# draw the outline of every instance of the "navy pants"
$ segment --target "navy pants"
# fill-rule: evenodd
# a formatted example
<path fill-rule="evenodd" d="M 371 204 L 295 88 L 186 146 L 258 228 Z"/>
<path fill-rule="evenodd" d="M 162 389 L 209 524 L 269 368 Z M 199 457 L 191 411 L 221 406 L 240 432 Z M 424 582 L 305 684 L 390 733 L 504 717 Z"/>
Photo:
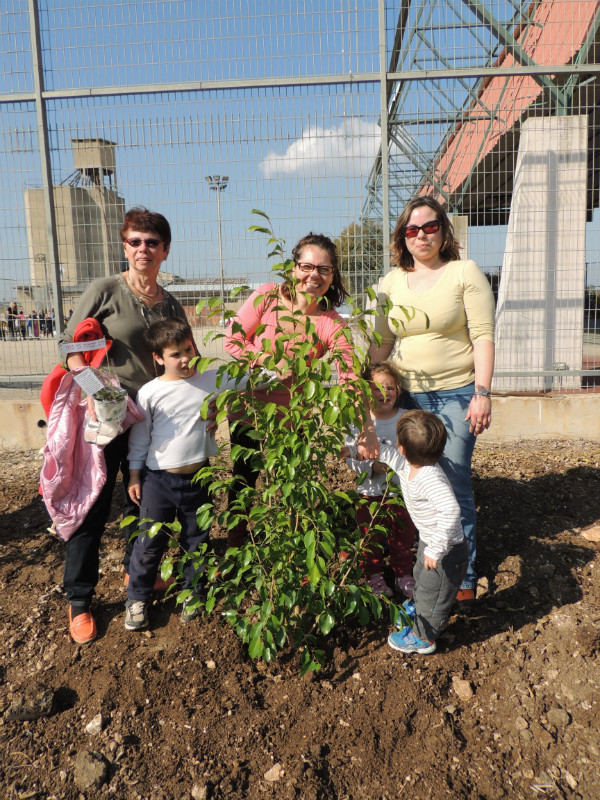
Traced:
<path fill-rule="evenodd" d="M 122 472 L 124 487 L 128 486 L 129 474 L 127 457 L 129 431 L 119 435 L 104 447 L 104 452 L 107 475 L 105 485 L 83 522 L 67 542 L 63 583 L 66 596 L 72 606 L 88 607 L 92 599 L 98 580 L 100 542 L 110 511 L 113 494 L 119 470 Z M 132 545 L 130 538 L 131 532 L 137 530 L 137 523 L 124 530 L 125 544 L 125 554 L 123 562 L 127 571 Z M 124 516 L 138 516 L 138 506 L 125 495 Z"/>
<path fill-rule="evenodd" d="M 171 523 L 177 518 L 181 526 L 179 541 L 180 546 L 185 552 L 192 553 L 203 543 L 208 540 L 209 530 L 199 530 L 197 522 L 197 509 L 210 500 L 207 487 L 192 482 L 193 474 L 175 474 L 162 470 L 152 470 L 145 468 L 142 480 L 142 496 L 140 508 L 140 518 L 148 517 L 155 522 Z M 162 556 L 168 544 L 170 532 L 162 529 L 151 537 L 143 532 L 135 539 L 130 564 L 128 594 L 128 600 L 146 602 L 150 599 Z M 196 570 L 189 560 L 184 568 L 185 582 L 183 588 L 191 588 Z M 147 530 L 153 523 L 144 523 L 143 528 Z"/>

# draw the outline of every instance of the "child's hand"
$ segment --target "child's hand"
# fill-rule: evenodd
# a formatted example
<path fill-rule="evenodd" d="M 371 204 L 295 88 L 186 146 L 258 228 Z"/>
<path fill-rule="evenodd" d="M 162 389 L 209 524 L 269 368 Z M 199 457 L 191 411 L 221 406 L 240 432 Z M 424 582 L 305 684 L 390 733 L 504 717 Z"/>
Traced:
<path fill-rule="evenodd" d="M 379 456 L 379 441 L 372 422 L 368 421 L 364 429 L 359 436 L 357 444 L 358 444 L 358 460 L 364 460 L 377 459 Z"/>
<path fill-rule="evenodd" d="M 433 569 L 433 570 L 437 569 L 437 560 L 432 558 L 428 556 L 425 556 L 424 561 L 424 565 L 426 570 L 428 570 Z"/>
<path fill-rule="evenodd" d="M 347 459 L 350 455 L 350 451 L 348 447 L 345 446 L 341 448 L 340 453 L 340 460 Z"/>
<path fill-rule="evenodd" d="M 378 461 L 374 461 L 371 468 L 373 473 L 382 474 L 386 474 L 388 469 L 387 465 L 383 463 Z"/>
<path fill-rule="evenodd" d="M 209 402 L 207 417 L 207 423 L 206 430 L 209 435 L 214 438 L 218 429 L 218 425 L 216 419 L 218 412 L 216 401 L 215 398 Z"/>
<path fill-rule="evenodd" d="M 141 501 L 141 483 L 139 482 L 130 481 L 128 488 L 128 493 L 131 500 L 139 506 Z"/>

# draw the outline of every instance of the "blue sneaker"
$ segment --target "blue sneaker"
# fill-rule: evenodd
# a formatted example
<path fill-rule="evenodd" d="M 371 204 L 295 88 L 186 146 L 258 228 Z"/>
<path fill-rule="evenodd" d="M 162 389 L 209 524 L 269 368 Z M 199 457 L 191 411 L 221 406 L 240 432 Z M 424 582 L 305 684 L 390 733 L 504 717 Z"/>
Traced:
<path fill-rule="evenodd" d="M 409 631 L 404 634 L 404 630 L 392 633 L 388 637 L 388 644 L 391 648 L 404 653 L 409 653 L 430 654 L 435 652 L 437 643 L 419 639 L 413 632 Z"/>
<path fill-rule="evenodd" d="M 399 631 L 405 629 L 410 630 L 415 619 L 416 611 L 414 603 L 412 599 L 408 599 L 402 604 L 401 608 L 406 616 L 399 613 L 396 623 L 396 627 Z M 406 626 L 406 618 L 407 616 L 411 623 L 410 627 Z"/>

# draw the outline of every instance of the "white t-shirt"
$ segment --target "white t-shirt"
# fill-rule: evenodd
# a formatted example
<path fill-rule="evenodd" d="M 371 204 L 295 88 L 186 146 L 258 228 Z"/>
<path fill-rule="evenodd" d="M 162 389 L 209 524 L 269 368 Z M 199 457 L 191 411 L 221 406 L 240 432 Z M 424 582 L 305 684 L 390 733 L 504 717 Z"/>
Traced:
<path fill-rule="evenodd" d="M 217 370 L 208 370 L 201 375 L 195 372 L 191 377 L 173 381 L 166 381 L 156 378 L 144 385 L 138 392 L 136 403 L 146 419 L 133 425 L 130 432 L 128 458 L 131 469 L 141 469 L 144 465 L 154 470 L 177 468 L 196 463 L 216 454 L 218 447 L 214 437 L 206 433 L 207 422 L 201 418 L 200 411 L 203 402 L 209 395 L 229 389 L 243 389 L 247 381 L 246 377 L 237 381 L 223 376 L 217 388 Z"/>

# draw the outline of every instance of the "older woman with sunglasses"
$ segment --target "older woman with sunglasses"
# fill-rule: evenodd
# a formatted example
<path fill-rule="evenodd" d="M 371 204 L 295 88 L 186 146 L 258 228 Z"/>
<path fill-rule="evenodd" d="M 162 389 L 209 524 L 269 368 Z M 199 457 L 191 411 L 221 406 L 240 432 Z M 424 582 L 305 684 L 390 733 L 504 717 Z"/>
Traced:
<path fill-rule="evenodd" d="M 121 237 L 128 268 L 122 273 L 94 280 L 80 298 L 59 343 L 72 342 L 75 327 L 86 318 L 92 317 L 98 321 L 106 338 L 113 341 L 109 355 L 112 371 L 133 399 L 143 384 L 156 377 L 156 363 L 143 334 L 152 323 L 167 317 L 187 321 L 185 313 L 179 302 L 157 283 L 160 267 L 169 255 L 171 240 L 170 225 L 163 215 L 135 207 L 126 214 L 121 230 Z M 105 446 L 106 482 L 98 498 L 81 525 L 67 542 L 64 576 L 64 587 L 69 606 L 70 634 L 74 641 L 81 643 L 92 641 L 96 636 L 96 625 L 90 610 L 90 605 L 98 579 L 99 545 L 108 516 L 117 476 L 120 468 L 125 486 L 128 482 L 128 431 L 119 435 Z M 72 353 L 67 356 L 67 366 L 71 369 L 86 365 L 81 353 Z M 138 508 L 126 500 L 125 513 L 137 516 Z M 130 547 L 127 534 L 124 566 L 128 569 Z"/>
<path fill-rule="evenodd" d="M 284 348 L 289 351 L 296 342 L 306 338 L 304 331 L 307 320 L 314 324 L 318 342 L 311 357 L 319 358 L 331 351 L 339 353 L 346 365 L 346 370 L 338 367 L 340 381 L 355 377 L 352 367 L 354 347 L 344 334 L 346 323 L 336 311 L 348 295 L 339 271 L 337 250 L 334 243 L 325 235 L 310 233 L 298 242 L 292 252 L 294 263 L 291 279 L 282 284 L 270 283 L 263 285 L 248 298 L 231 322 L 224 349 L 236 359 L 247 353 L 255 354 L 255 363 L 260 365 L 273 354 L 265 349 L 265 341 L 274 342 L 277 337 L 289 336 Z M 258 473 L 248 463 L 241 459 L 234 462 L 233 471 L 238 481 L 229 493 L 230 501 L 235 498 L 243 485 L 255 486 Z M 291 378 L 284 372 L 276 388 L 255 393 L 258 399 L 289 406 Z M 256 442 L 235 424 L 231 431 L 231 443 L 255 450 Z M 228 546 L 238 546 L 243 543 L 247 528 L 243 524 L 228 533 Z M 294 312 L 296 321 L 290 318 Z M 285 359 L 281 366 L 285 371 Z"/>
<path fill-rule="evenodd" d="M 448 438 L 441 465 L 452 485 L 461 509 L 462 522 L 469 549 L 469 563 L 457 599 L 468 604 L 475 599 L 476 516 L 471 479 L 471 463 L 476 437 L 490 427 L 492 410 L 490 397 L 494 360 L 494 298 L 488 281 L 474 261 L 459 259 L 459 246 L 444 208 L 434 198 L 423 196 L 411 200 L 398 219 L 393 235 L 393 249 L 396 265 L 380 282 L 380 301 L 392 301 L 387 318 L 379 316 L 374 327 L 382 336 L 381 346 L 373 345 L 370 354 L 371 361 L 389 360 L 400 370 L 408 399 L 412 406 L 433 412 L 441 418 L 447 428 Z"/>

